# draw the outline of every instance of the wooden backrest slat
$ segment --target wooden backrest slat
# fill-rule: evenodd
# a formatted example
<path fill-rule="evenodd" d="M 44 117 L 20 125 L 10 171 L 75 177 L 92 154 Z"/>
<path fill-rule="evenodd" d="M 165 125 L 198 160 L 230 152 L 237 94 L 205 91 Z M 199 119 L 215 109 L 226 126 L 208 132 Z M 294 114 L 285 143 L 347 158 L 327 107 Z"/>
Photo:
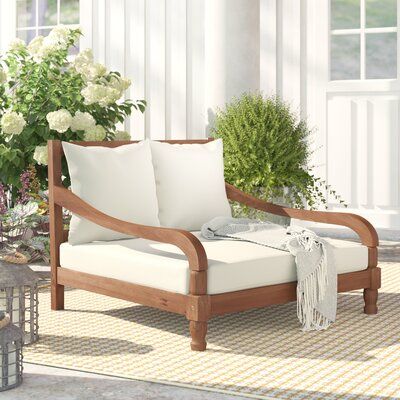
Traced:
<path fill-rule="evenodd" d="M 124 145 L 135 143 L 139 143 L 141 141 L 137 140 L 135 141 L 78 141 L 73 141 L 68 143 L 70 143 L 86 147 L 98 146 L 112 148 L 118 147 Z M 208 138 L 206 139 L 202 139 L 180 140 L 159 140 L 159 142 L 167 143 L 172 144 L 205 144 L 209 142 L 215 140 L 212 138 Z M 63 155 L 63 150 L 61 145 L 61 155 Z"/>

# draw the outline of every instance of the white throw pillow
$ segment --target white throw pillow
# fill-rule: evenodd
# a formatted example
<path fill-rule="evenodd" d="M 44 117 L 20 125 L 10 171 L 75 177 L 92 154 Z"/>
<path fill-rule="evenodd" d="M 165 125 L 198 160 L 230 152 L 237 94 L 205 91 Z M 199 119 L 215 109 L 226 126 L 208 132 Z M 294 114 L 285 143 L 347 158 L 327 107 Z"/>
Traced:
<path fill-rule="evenodd" d="M 63 142 L 63 148 L 67 160 L 71 181 L 71 188 L 72 192 L 94 207 L 111 216 L 129 222 L 154 226 L 159 226 L 158 209 L 154 172 L 152 163 L 150 146 L 147 140 L 134 144 L 123 145 L 115 148 L 96 146 L 86 147 Z M 100 240 L 113 240 L 131 237 L 102 227 L 74 214 L 70 222 L 69 244 L 77 244 Z"/>
<path fill-rule="evenodd" d="M 219 139 L 205 144 L 171 144 L 151 141 L 152 156 L 156 181 L 160 226 L 184 229 L 190 231 L 199 230 L 204 223 L 217 216 L 231 216 L 231 209 L 226 194 L 224 177 L 223 154 L 223 140 Z"/>

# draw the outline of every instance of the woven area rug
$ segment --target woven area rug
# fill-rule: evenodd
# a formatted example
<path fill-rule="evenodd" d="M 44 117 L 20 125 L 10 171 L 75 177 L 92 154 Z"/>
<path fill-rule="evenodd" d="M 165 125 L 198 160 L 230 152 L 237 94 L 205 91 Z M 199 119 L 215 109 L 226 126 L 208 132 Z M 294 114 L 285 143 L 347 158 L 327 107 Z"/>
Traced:
<path fill-rule="evenodd" d="M 208 351 L 200 353 L 189 351 L 188 323 L 184 317 L 119 300 L 79 290 L 67 290 L 66 295 L 66 311 L 50 311 L 50 298 L 48 290 L 40 294 L 40 339 L 37 344 L 25 348 L 24 359 L 28 362 L 137 379 L 225 392 L 258 398 L 303 399 L 400 399 L 400 264 L 386 263 L 380 265 L 383 269 L 383 286 L 380 292 L 379 315 L 369 316 L 362 313 L 363 303 L 361 291 L 339 295 L 337 322 L 326 331 L 305 333 L 300 330 L 296 315 L 295 303 L 276 306 L 214 318 L 209 324 Z"/>

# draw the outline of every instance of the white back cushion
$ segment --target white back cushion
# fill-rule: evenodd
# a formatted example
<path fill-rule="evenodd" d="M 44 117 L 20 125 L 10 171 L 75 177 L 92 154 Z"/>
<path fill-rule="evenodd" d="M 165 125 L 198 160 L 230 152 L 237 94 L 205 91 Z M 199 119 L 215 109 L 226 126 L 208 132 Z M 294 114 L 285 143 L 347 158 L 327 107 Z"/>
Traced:
<path fill-rule="evenodd" d="M 220 139 L 204 144 L 170 144 L 151 141 L 152 156 L 155 174 L 159 209 L 159 218 L 161 226 L 178 228 L 191 231 L 200 229 L 204 223 L 217 216 L 231 216 L 231 211 L 225 190 L 222 140 Z"/>
<path fill-rule="evenodd" d="M 94 207 L 111 216 L 126 221 L 146 225 L 159 226 L 158 209 L 154 172 L 152 163 L 150 146 L 148 140 L 133 144 L 124 145 L 114 148 L 109 148 L 100 146 L 86 147 L 63 142 L 63 148 L 67 160 L 71 181 L 72 192 Z M 73 214 L 70 225 L 69 244 L 77 244 L 100 240 L 113 240 L 131 237 L 102 227 Z"/>

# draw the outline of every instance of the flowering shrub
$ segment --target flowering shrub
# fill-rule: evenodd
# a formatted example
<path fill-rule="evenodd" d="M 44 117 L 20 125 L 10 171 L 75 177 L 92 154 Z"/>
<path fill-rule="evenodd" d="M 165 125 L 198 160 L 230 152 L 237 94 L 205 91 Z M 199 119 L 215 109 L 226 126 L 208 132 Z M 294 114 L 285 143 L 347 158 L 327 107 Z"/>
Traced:
<path fill-rule="evenodd" d="M 10 45 L 6 54 L 0 57 L 0 181 L 5 187 L 5 191 L 12 189 L 12 202 L 15 202 L 22 184 L 19 178 L 22 172 L 27 170 L 29 165 L 34 165 L 41 189 L 46 189 L 47 167 L 47 150 L 46 143 L 48 139 L 59 139 L 64 141 L 83 140 L 126 140 L 130 138 L 129 133 L 116 130 L 117 124 L 125 119 L 135 109 L 144 112 L 146 103 L 142 100 L 135 101 L 127 100 L 123 101 L 124 92 L 130 87 L 130 81 L 120 76 L 118 72 L 108 71 L 105 66 L 94 61 L 92 51 L 88 49 L 82 51 L 71 60 L 68 53 L 81 34 L 78 29 L 70 29 L 61 25 L 54 28 L 47 37 L 37 36 L 27 46 L 21 39 L 15 39 Z M 64 164 L 65 186 L 69 184 L 68 174 Z"/>

